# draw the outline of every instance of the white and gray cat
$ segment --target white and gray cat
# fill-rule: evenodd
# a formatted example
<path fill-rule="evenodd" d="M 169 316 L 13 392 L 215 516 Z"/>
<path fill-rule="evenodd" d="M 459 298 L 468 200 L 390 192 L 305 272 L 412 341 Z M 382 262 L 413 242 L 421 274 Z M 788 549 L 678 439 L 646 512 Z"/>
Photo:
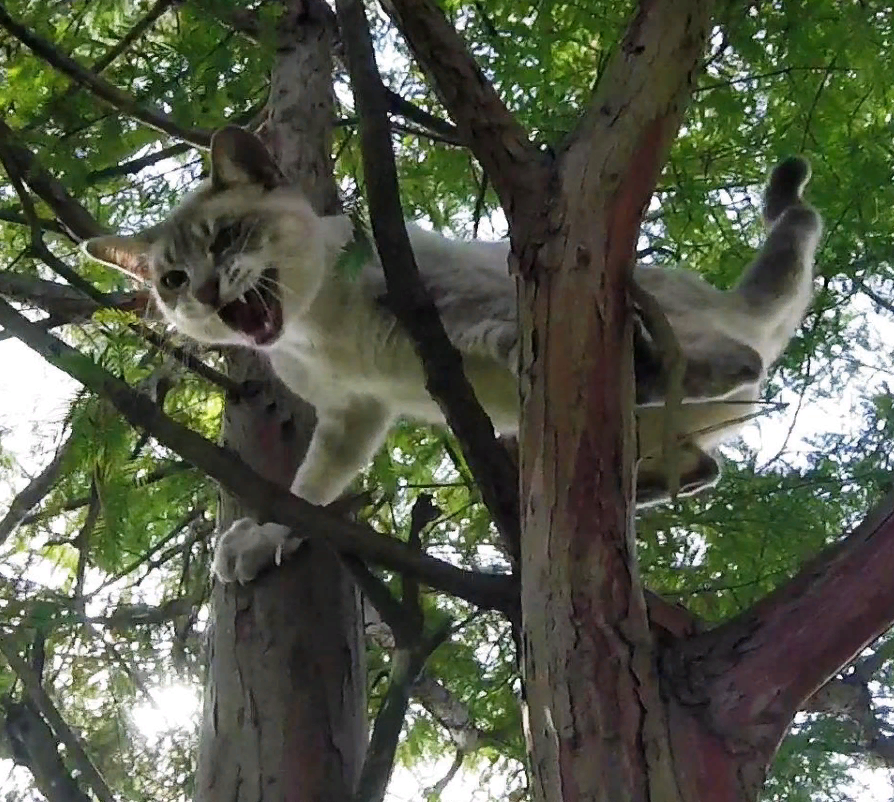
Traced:
<path fill-rule="evenodd" d="M 390 426 L 400 415 L 424 423 L 443 423 L 441 411 L 425 390 L 423 370 L 410 340 L 384 305 L 385 285 L 380 263 L 372 256 L 357 276 L 338 268 L 341 255 L 355 233 L 347 216 L 318 217 L 298 190 L 289 186 L 261 142 L 243 128 L 227 127 L 214 134 L 211 150 L 211 178 L 184 199 L 164 222 L 140 234 L 94 238 L 84 244 L 87 254 L 149 283 L 161 311 L 177 329 L 201 343 L 243 345 L 264 351 L 282 382 L 315 406 L 318 422 L 306 457 L 293 481 L 291 492 L 320 506 L 334 501 L 381 446 Z M 716 483 L 720 466 L 709 452 L 734 433 L 755 407 L 767 369 L 782 352 L 802 320 L 812 296 L 813 260 L 821 230 L 820 216 L 800 198 L 810 174 L 806 160 L 791 157 L 773 171 L 763 201 L 769 231 L 765 243 L 735 289 L 720 292 L 689 270 L 641 265 L 635 268 L 635 281 L 659 301 L 687 359 L 683 406 L 677 421 L 681 440 L 679 495 L 689 495 Z M 507 268 L 508 242 L 457 241 L 408 225 L 419 271 L 440 313 L 448 336 L 463 355 L 466 374 L 499 433 L 516 433 L 518 423 L 516 290 Z M 669 482 L 664 472 L 664 386 L 658 350 L 642 327 L 635 348 L 639 453 L 636 506 L 643 507 L 667 499 Z M 249 581 L 285 547 L 295 547 L 286 527 L 242 519 L 219 537 L 214 571 L 223 581 Z"/>

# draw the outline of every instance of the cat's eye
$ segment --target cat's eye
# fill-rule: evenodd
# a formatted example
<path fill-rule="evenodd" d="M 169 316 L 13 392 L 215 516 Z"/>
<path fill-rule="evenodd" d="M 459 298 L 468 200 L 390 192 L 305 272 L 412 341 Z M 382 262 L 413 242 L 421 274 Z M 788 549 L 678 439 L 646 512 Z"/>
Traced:
<path fill-rule="evenodd" d="M 165 272 L 161 277 L 161 282 L 164 287 L 173 290 L 179 289 L 188 283 L 188 274 L 182 270 L 175 269 Z"/>
<path fill-rule="evenodd" d="M 211 254 L 215 256 L 219 256 L 229 250 L 238 241 L 241 231 L 241 227 L 239 223 L 231 223 L 220 227 L 209 247 Z"/>

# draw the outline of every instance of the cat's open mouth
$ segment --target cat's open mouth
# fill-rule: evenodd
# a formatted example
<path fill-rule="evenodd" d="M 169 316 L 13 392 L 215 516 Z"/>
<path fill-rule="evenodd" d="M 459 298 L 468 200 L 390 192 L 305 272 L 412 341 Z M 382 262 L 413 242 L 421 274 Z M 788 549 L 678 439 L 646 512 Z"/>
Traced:
<path fill-rule="evenodd" d="M 256 284 L 245 292 L 241 297 L 221 307 L 218 313 L 223 322 L 235 330 L 241 331 L 251 337 L 257 345 L 265 345 L 274 341 L 280 334 L 283 322 L 282 305 L 275 288 L 278 282 L 278 272 L 274 267 L 264 271 Z"/>

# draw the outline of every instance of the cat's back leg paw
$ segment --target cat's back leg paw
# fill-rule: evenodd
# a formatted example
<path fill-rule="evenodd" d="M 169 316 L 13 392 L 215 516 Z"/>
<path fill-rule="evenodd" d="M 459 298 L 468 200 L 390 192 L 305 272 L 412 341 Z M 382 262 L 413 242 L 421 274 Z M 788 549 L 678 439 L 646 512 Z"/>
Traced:
<path fill-rule="evenodd" d="M 237 582 L 245 584 L 251 581 L 265 568 L 274 563 L 278 564 L 282 558 L 294 552 L 303 541 L 298 538 L 292 538 L 288 527 L 274 523 L 259 524 L 251 518 L 243 518 L 233 523 L 219 538 L 215 552 L 213 564 L 213 572 L 221 582 L 228 583 Z"/>
<path fill-rule="evenodd" d="M 675 497 L 682 498 L 692 496 L 716 485 L 721 475 L 720 465 L 716 458 L 693 443 L 686 443 L 681 446 L 677 467 L 678 473 L 678 488 Z M 636 506 L 639 511 L 671 500 L 669 481 L 665 468 L 659 458 L 651 457 L 641 461 L 637 469 Z"/>

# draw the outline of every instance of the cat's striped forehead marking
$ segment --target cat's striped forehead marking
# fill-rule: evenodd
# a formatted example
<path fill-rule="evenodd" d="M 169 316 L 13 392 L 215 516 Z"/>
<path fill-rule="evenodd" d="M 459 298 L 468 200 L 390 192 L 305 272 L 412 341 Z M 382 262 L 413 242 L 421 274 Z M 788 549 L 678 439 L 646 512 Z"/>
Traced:
<path fill-rule="evenodd" d="M 223 211 L 214 208 L 209 202 L 221 193 L 212 188 L 210 182 L 206 181 L 184 198 L 165 223 L 162 238 L 164 245 L 157 257 L 161 267 L 169 267 L 180 263 L 198 250 L 204 252 L 214 229 L 214 220 L 222 215 Z"/>

